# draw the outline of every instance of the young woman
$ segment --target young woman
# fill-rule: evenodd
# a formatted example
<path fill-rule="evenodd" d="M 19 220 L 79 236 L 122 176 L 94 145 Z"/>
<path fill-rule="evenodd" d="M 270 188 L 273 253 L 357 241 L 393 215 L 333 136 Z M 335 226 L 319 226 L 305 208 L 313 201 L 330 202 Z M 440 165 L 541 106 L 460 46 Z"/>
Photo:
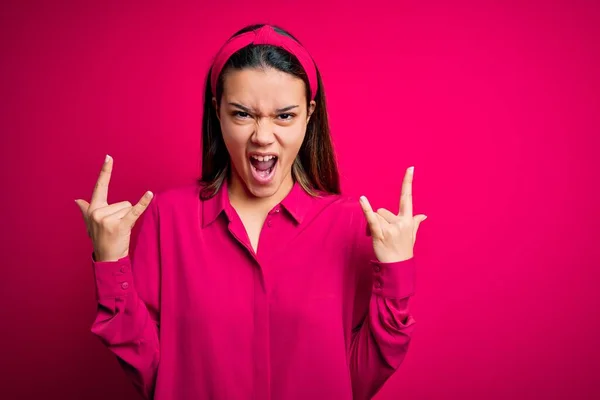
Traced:
<path fill-rule="evenodd" d="M 384 209 L 374 212 L 364 196 L 360 201 L 341 196 L 335 158 L 330 136 L 324 90 L 320 75 L 310 55 L 290 33 L 268 25 L 254 25 L 237 32 L 220 50 L 208 75 L 204 103 L 202 176 L 197 184 L 169 189 L 155 195 L 148 191 L 136 205 L 126 202 L 107 205 L 107 191 L 114 160 L 107 156 L 90 202 L 77 200 L 94 245 L 93 264 L 97 286 L 98 310 L 92 329 L 115 354 L 142 394 L 153 399 L 366 399 L 373 396 L 398 367 L 405 357 L 415 322 L 408 310 L 408 300 L 414 292 L 415 266 L 413 251 L 417 230 L 425 215 L 412 216 L 412 167 L 405 172 L 398 215 Z M 130 231 L 142 213 L 139 236 L 129 257 Z"/>

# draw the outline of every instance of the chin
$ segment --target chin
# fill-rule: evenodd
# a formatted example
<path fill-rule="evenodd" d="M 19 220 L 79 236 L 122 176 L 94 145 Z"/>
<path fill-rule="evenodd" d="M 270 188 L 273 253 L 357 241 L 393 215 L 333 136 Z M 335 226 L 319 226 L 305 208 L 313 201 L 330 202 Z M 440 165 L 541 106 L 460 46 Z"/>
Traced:
<path fill-rule="evenodd" d="M 258 186 L 246 183 L 247 190 L 253 197 L 260 198 L 266 198 L 271 197 L 277 193 L 278 187 L 274 186 L 265 187 L 263 186 Z"/>

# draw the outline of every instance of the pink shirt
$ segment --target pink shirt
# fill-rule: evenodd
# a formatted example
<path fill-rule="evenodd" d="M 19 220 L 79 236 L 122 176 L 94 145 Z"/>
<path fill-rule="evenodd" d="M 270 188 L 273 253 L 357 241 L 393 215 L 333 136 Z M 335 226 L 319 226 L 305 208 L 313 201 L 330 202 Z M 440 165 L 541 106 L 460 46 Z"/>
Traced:
<path fill-rule="evenodd" d="M 415 288 L 415 258 L 394 263 L 376 262 L 365 219 L 358 200 L 339 196 L 310 197 L 297 183 L 286 198 L 269 213 L 261 232 L 257 254 L 253 251 L 241 220 L 230 204 L 225 185 L 211 200 L 200 201 L 198 184 L 158 192 L 138 223 L 140 231 L 130 256 L 113 262 L 93 262 L 97 287 L 98 313 L 91 329 L 117 357 L 140 391 L 147 397 L 158 399 L 246 399 L 269 400 L 367 399 L 374 395 L 402 362 L 408 349 L 415 321 L 408 310 L 408 301 Z"/>

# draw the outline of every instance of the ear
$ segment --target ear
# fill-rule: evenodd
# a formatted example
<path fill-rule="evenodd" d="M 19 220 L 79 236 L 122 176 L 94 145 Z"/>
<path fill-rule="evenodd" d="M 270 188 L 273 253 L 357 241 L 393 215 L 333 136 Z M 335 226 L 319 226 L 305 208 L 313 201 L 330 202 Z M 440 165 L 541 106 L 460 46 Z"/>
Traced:
<path fill-rule="evenodd" d="M 309 104 L 307 116 L 307 120 L 306 122 L 308 123 L 312 115 L 316 108 L 316 103 L 313 99 Z"/>
<path fill-rule="evenodd" d="M 212 104 L 215 110 L 216 114 L 217 117 L 220 122 L 220 111 L 215 97 L 212 97 Z"/>

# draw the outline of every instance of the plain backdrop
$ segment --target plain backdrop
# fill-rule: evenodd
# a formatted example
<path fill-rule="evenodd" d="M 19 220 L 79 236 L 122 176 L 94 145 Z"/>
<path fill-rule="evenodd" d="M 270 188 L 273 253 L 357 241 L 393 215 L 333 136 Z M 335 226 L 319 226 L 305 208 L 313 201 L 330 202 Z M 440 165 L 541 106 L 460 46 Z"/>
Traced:
<path fill-rule="evenodd" d="M 600 350 L 598 344 L 600 295 L 599 195 L 599 3 L 592 1 L 511 2 L 487 1 L 342 2 L 281 0 L 277 1 L 152 2 L 124 1 L 4 1 L 0 7 L 0 233 L 1 274 L 0 283 L 0 396 L 4 399 L 54 398 L 69 399 L 134 399 L 138 397 L 115 359 L 89 331 L 96 310 L 90 243 L 74 198 L 89 199 L 105 154 L 111 154 L 116 162 L 108 202 L 137 201 L 146 189 L 155 191 L 192 182 L 199 175 L 202 98 L 205 77 L 215 52 L 232 33 L 249 23 L 269 22 L 290 30 L 310 51 L 322 73 L 345 194 L 368 195 L 373 205 L 397 211 L 402 176 L 407 166 L 415 165 L 414 212 L 430 216 L 421 226 L 414 253 L 419 260 L 417 290 L 411 304 L 417 327 L 405 362 L 375 398 L 379 399 L 590 399 L 599 396 Z"/>

